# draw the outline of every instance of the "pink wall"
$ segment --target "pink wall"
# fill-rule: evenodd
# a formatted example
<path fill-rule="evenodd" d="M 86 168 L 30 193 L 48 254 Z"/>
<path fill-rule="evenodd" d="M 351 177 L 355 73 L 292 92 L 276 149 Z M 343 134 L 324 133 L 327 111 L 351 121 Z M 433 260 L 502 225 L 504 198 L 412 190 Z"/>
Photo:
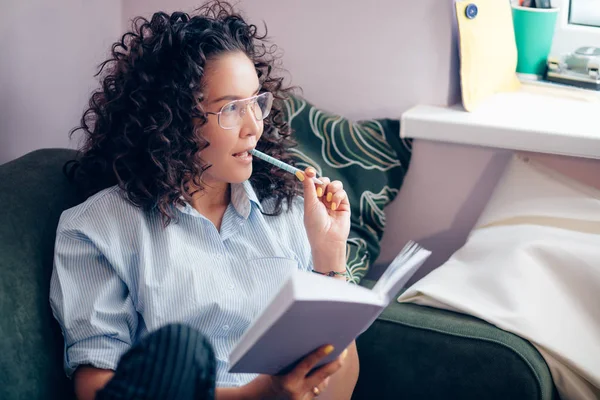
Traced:
<path fill-rule="evenodd" d="M 121 28 L 121 0 L 90 1 L 86 0 L 20 0 L 4 2 L 0 15 L 0 48 L 2 52 L 0 59 L 0 164 L 22 155 L 32 150 L 47 147 L 67 147 L 78 143 L 69 143 L 68 132 L 79 120 L 90 92 L 97 85 L 94 76 L 96 64 L 102 61 L 111 42 L 117 38 Z"/>
<path fill-rule="evenodd" d="M 239 7 L 252 22 L 260 26 L 263 20 L 267 23 L 271 39 L 284 51 L 283 64 L 290 73 L 293 83 L 303 87 L 305 97 L 323 108 L 355 118 L 397 116 L 415 103 L 446 104 L 450 95 L 456 92 L 455 53 L 452 44 L 450 15 L 452 3 L 448 1 L 432 0 L 413 1 L 379 0 L 375 2 L 339 0 L 305 0 L 299 1 L 239 0 Z M 138 15 L 149 17 L 157 10 L 171 12 L 176 10 L 191 11 L 204 1 L 200 0 L 123 0 L 124 26 L 129 27 L 129 20 Z"/>

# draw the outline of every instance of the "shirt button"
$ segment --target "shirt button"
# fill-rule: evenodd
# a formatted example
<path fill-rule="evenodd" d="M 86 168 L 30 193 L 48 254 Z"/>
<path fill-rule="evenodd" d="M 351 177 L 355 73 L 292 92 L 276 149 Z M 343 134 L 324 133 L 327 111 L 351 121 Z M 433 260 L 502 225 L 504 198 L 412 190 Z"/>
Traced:
<path fill-rule="evenodd" d="M 229 325 L 225 325 L 221 328 L 223 328 L 223 330 L 228 331 L 230 329 Z"/>

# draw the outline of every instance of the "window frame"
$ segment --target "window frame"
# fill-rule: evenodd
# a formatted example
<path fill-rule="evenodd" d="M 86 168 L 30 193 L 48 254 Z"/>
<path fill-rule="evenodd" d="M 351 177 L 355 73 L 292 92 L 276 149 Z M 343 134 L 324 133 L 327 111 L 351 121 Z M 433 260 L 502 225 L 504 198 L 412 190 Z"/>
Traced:
<path fill-rule="evenodd" d="M 575 0 L 571 0 L 569 7 L 569 15 L 572 24 L 594 27 L 595 28 L 600 28 L 600 1 L 596 0 L 576 0 L 577 5 L 574 9 L 573 2 Z M 572 22 L 574 17 L 581 18 L 585 20 L 585 21 Z M 585 16 L 591 11 L 593 18 L 589 19 L 589 15 Z"/>
<path fill-rule="evenodd" d="M 570 23 L 569 19 L 571 0 L 551 0 L 552 7 L 559 7 L 556 28 L 554 35 L 552 49 L 552 53 L 558 55 L 574 51 L 577 47 L 590 46 L 600 47 L 600 27 L 597 27 Z"/>

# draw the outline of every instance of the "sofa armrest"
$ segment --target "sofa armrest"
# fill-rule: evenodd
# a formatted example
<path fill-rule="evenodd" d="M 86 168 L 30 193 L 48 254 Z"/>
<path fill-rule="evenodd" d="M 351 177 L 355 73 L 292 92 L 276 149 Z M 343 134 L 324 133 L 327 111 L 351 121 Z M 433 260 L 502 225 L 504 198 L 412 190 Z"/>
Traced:
<path fill-rule="evenodd" d="M 357 339 L 357 344 L 360 362 L 360 375 L 353 399 L 401 399 L 419 398 L 434 399 L 458 398 L 463 399 L 534 399 L 545 400 L 558 398 L 548 367 L 538 351 L 527 341 L 477 318 L 443 310 L 411 304 L 398 303 L 393 301 L 373 325 Z M 364 281 L 361 285 L 372 287 L 372 282 Z"/>

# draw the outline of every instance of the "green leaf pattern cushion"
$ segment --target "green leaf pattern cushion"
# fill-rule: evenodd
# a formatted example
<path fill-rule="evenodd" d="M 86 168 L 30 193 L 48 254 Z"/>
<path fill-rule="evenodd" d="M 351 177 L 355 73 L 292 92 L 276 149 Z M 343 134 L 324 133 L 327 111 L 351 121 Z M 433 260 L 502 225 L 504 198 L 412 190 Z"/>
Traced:
<path fill-rule="evenodd" d="M 286 118 L 292 129 L 294 138 L 299 145 L 291 151 L 294 157 L 294 164 L 299 168 L 314 167 L 319 175 L 323 175 L 343 182 L 351 204 L 351 230 L 347 244 L 347 269 L 351 282 L 358 283 L 367 274 L 369 267 L 379 254 L 380 250 L 379 242 L 385 229 L 384 207 L 395 198 L 401 185 L 409 163 L 411 154 L 411 142 L 399 138 L 399 120 L 383 119 L 354 122 L 340 116 L 328 113 L 315 107 L 300 97 L 291 97 L 284 102 Z"/>

